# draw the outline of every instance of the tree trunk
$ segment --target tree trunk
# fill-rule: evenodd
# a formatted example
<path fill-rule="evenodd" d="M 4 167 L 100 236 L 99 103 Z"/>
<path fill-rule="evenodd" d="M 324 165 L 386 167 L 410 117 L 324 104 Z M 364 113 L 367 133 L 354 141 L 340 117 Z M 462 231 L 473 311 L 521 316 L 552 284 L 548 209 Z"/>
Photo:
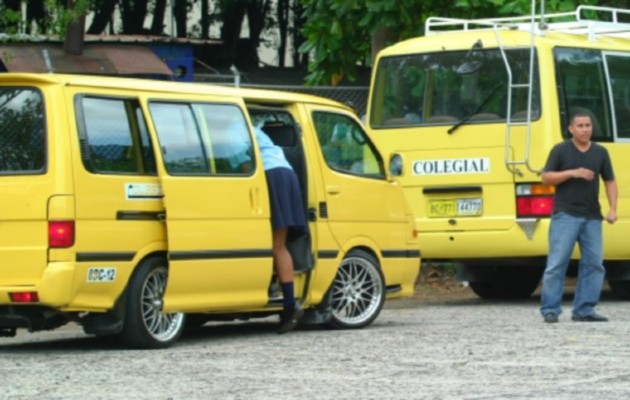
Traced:
<path fill-rule="evenodd" d="M 121 14 L 123 25 L 123 34 L 130 34 L 130 35 L 146 33 L 143 27 L 144 20 L 147 14 L 148 8 L 148 0 L 121 0 Z"/>
<path fill-rule="evenodd" d="M 223 23 L 221 30 L 221 39 L 222 43 L 221 58 L 224 62 L 230 65 L 235 63 L 237 52 L 237 48 L 245 12 L 245 0 L 225 0 L 221 2 L 221 19 Z"/>
<path fill-rule="evenodd" d="M 182 38 L 187 37 L 187 0 L 175 0 L 175 9 L 174 11 L 176 23 L 176 36 Z"/>
<path fill-rule="evenodd" d="M 85 25 L 85 15 L 81 15 L 76 19 L 70 22 L 67 26 L 63 49 L 66 53 L 74 55 L 79 55 L 83 54 Z M 73 9 L 75 5 L 75 0 L 68 0 L 67 5 L 67 9 Z"/>
<path fill-rule="evenodd" d="M 289 24 L 290 4 L 290 0 L 278 0 L 277 5 L 277 11 L 278 27 L 280 38 L 280 42 L 278 50 L 278 56 L 279 62 L 278 66 L 282 68 L 285 67 L 285 59 L 287 50 L 288 30 Z"/>
<path fill-rule="evenodd" d="M 153 35 L 165 35 L 164 27 L 165 28 L 164 20 L 166 12 L 167 2 L 166 0 L 156 0 L 151 27 L 149 33 Z"/>
<path fill-rule="evenodd" d="M 95 34 L 95 35 L 104 33 L 107 26 L 111 21 L 115 8 L 117 1 L 111 0 L 99 0 L 95 2 L 94 9 L 94 16 L 90 25 L 87 31 L 88 34 Z"/>
<path fill-rule="evenodd" d="M 294 67 L 305 68 L 308 66 L 309 59 L 309 55 L 300 53 L 299 50 L 300 46 L 305 42 L 304 37 L 301 33 L 301 31 L 306 19 L 303 14 L 304 10 L 300 0 L 293 0 L 293 4 L 292 8 L 293 12 L 293 27 L 292 31 L 293 43 L 293 50 L 292 54 Z"/>
<path fill-rule="evenodd" d="M 250 0 L 247 4 L 247 13 L 249 24 L 249 30 L 250 32 L 249 41 L 245 50 L 243 60 L 245 68 L 258 68 L 259 64 L 258 49 L 261 34 L 264 28 L 265 18 L 267 16 L 270 9 L 270 0 L 262 0 L 254 1 Z"/>
<path fill-rule="evenodd" d="M 381 27 L 372 35 L 371 42 L 371 64 L 373 64 L 379 51 L 386 47 L 391 41 L 391 40 L 395 39 L 395 34 L 392 28 L 386 27 Z"/>
<path fill-rule="evenodd" d="M 200 20 L 201 28 L 201 38 L 206 39 L 210 38 L 210 4 L 208 0 L 201 0 L 201 22 Z"/>

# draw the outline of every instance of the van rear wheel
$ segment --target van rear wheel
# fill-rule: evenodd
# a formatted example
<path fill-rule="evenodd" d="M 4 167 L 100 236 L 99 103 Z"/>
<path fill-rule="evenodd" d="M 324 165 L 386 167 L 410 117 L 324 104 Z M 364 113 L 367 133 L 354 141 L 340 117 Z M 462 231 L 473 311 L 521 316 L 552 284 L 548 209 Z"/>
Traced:
<path fill-rule="evenodd" d="M 608 282 L 612 292 L 618 298 L 624 300 L 630 300 L 630 280 L 609 280 Z"/>
<path fill-rule="evenodd" d="M 163 298 L 167 282 L 167 269 L 165 260 L 158 258 L 152 258 L 143 262 L 133 274 L 127 292 L 127 297 L 123 329 L 119 336 L 122 342 L 128 346 L 138 348 L 166 348 L 176 342 L 183 330 L 185 322 L 185 313 L 162 313 Z"/>
<path fill-rule="evenodd" d="M 357 329 L 365 327 L 374 321 L 382 309 L 385 299 L 385 286 L 383 274 L 379 267 L 378 261 L 370 254 L 361 250 L 353 250 L 343 259 L 338 269 L 337 274 L 330 289 L 332 312 L 328 325 L 334 328 L 347 329 Z"/>

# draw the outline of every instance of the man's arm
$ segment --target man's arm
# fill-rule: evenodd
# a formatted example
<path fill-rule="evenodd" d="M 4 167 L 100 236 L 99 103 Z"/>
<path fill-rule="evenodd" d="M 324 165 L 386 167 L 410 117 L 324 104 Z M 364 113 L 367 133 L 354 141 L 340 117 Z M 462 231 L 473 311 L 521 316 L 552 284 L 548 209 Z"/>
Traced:
<path fill-rule="evenodd" d="M 617 208 L 618 188 L 615 180 L 611 180 L 609 181 L 605 181 L 606 192 L 608 200 L 609 206 L 609 210 L 606 216 L 606 222 L 613 224 L 617 219 Z"/>
<path fill-rule="evenodd" d="M 593 179 L 595 175 L 593 171 L 585 168 L 578 168 L 574 169 L 561 171 L 549 171 L 543 172 L 541 177 L 543 184 L 548 185 L 556 186 L 564 182 L 569 179 L 574 178 L 581 178 L 589 181 Z"/>

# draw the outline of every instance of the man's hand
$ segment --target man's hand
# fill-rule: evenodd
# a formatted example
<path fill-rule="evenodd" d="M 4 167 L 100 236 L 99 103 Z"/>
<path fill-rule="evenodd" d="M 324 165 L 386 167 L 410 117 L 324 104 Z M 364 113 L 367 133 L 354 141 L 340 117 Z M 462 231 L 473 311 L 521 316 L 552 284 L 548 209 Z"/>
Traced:
<path fill-rule="evenodd" d="M 606 220 L 609 224 L 613 224 L 617 219 L 617 214 L 615 210 L 609 210 L 606 216 Z"/>
<path fill-rule="evenodd" d="M 595 174 L 593 171 L 586 168 L 578 168 L 573 170 L 573 177 L 576 178 L 581 178 L 586 180 L 589 181 L 593 180 L 595 176 Z"/>

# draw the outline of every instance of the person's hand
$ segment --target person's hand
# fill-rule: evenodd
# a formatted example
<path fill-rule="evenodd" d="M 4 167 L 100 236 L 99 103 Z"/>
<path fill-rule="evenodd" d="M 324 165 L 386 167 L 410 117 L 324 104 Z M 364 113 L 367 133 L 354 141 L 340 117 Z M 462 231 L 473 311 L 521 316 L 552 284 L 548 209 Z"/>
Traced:
<path fill-rule="evenodd" d="M 574 170 L 574 178 L 581 178 L 590 181 L 594 179 L 595 175 L 595 174 L 592 170 L 585 168 L 578 168 Z"/>
<path fill-rule="evenodd" d="M 606 220 L 609 224 L 613 224 L 617 219 L 617 215 L 616 210 L 609 210 L 606 216 Z"/>

